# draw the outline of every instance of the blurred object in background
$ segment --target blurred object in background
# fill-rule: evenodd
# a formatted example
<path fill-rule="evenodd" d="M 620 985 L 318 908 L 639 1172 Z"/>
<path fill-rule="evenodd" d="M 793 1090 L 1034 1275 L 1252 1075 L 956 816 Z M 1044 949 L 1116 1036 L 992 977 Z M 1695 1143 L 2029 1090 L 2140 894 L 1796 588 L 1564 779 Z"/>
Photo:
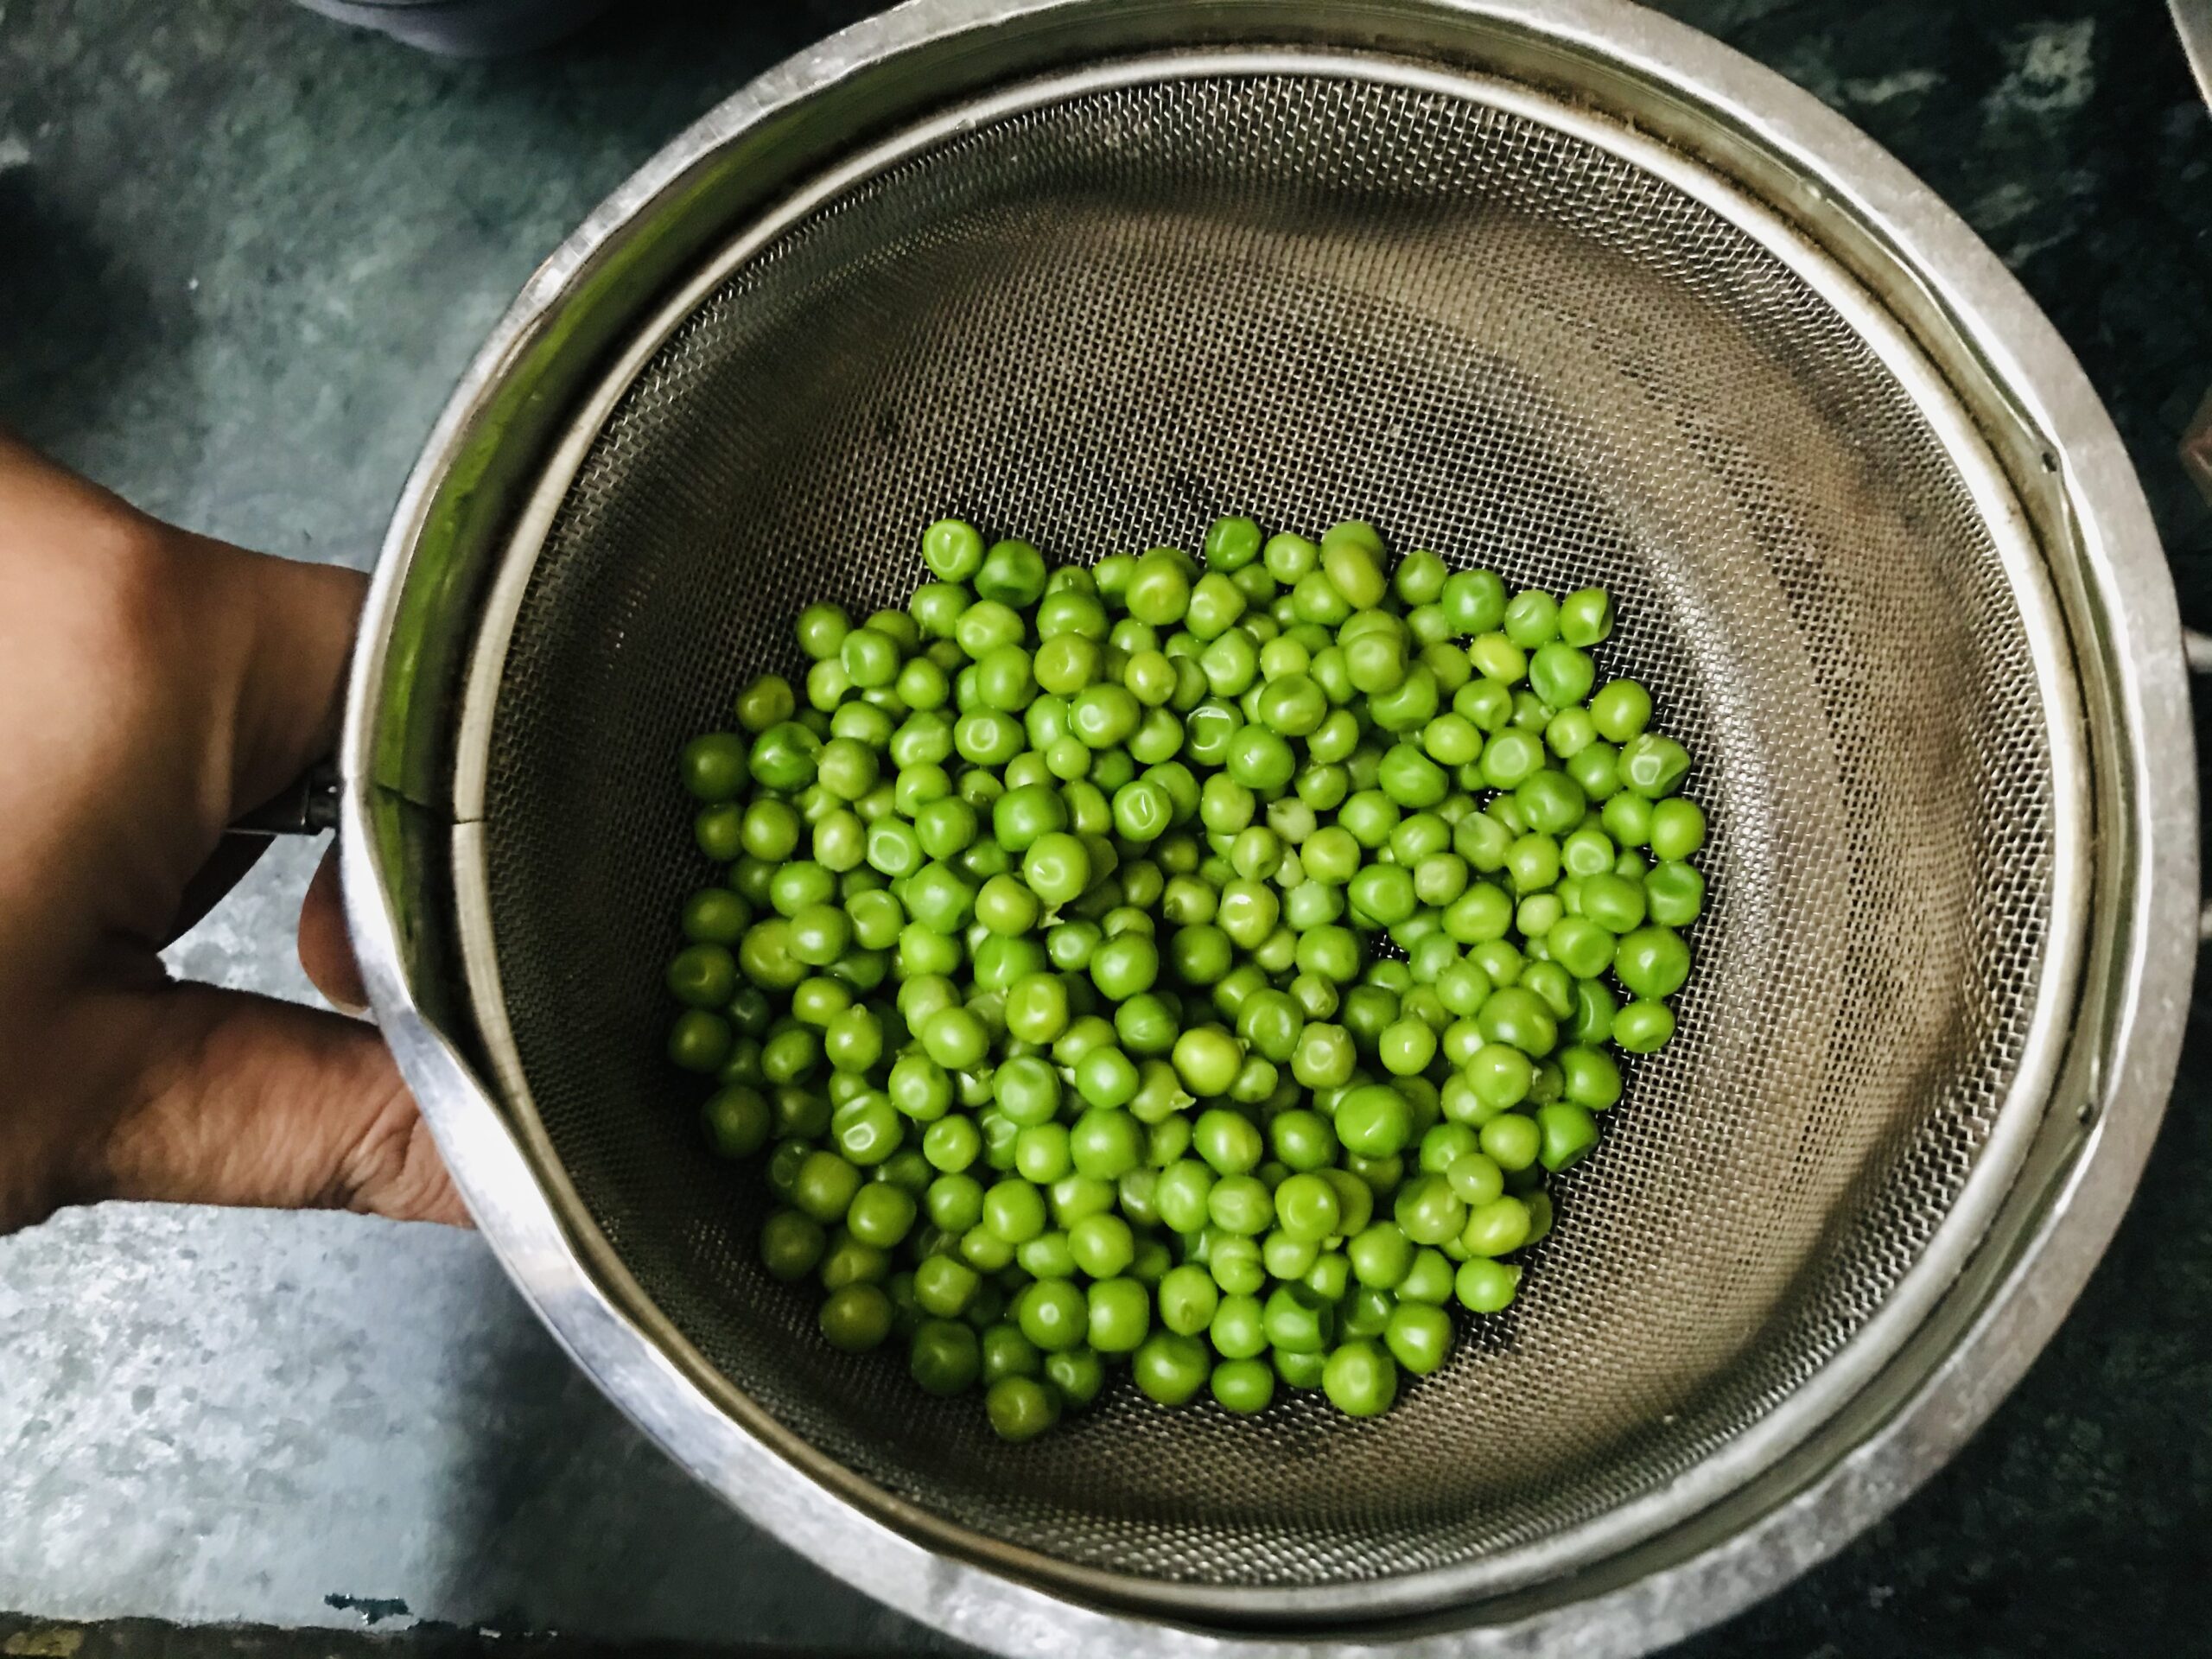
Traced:
<path fill-rule="evenodd" d="M 312 10 L 340 21 L 381 31 L 414 47 L 454 56 L 488 57 L 531 51 L 563 37 L 606 9 L 610 0 L 301 0 Z"/>

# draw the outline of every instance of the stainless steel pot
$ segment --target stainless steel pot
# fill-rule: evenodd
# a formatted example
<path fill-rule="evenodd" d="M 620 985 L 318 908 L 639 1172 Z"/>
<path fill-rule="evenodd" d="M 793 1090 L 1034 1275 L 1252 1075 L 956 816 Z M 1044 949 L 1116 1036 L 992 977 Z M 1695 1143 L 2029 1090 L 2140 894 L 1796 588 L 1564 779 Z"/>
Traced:
<path fill-rule="evenodd" d="M 988 1649 L 1034 1654 L 1639 1652 L 1727 1614 L 1834 1549 L 1923 1480 L 1982 1420 L 2056 1326 L 2109 1237 L 2146 1154 L 2177 1058 L 2196 940 L 2195 816 L 2182 642 L 2148 512 L 2113 429 L 2050 326 L 1961 222 L 1865 138 L 1785 83 L 1676 24 L 1612 1 L 918 0 L 830 40 L 731 98 L 624 187 L 534 277 L 454 395 L 399 505 L 363 632 L 344 754 L 347 905 L 378 1014 L 486 1236 L 577 1361 L 671 1453 L 770 1531 L 897 1608 Z M 1374 1425 L 1284 1403 L 1255 1424 L 1122 1400 L 1049 1442 L 1009 1450 L 907 1389 L 895 1363 L 830 1355 L 748 1253 L 760 1196 L 704 1159 L 658 1055 L 653 971 L 690 870 L 665 758 L 761 664 L 802 595 L 879 603 L 914 580 L 913 530 L 948 507 L 1029 534 L 1065 556 L 1190 534 L 1225 505 L 1289 523 L 1344 509 L 1522 580 L 1606 580 L 1644 630 L 1621 648 L 1708 760 L 1714 904 L 1680 1042 L 1638 1071 L 1601 1154 L 1570 1185 L 1523 1306 Z"/>

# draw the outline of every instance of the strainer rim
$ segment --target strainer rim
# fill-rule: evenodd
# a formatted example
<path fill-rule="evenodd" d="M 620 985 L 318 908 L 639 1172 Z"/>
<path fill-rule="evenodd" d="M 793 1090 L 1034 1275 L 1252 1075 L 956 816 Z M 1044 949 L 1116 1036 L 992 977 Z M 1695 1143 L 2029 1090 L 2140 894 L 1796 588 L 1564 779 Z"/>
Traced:
<path fill-rule="evenodd" d="M 694 1383 L 791 1463 L 838 1495 L 966 1560 L 1103 1601 L 1192 1618 L 1241 1622 L 1412 1615 L 1534 1585 L 1608 1558 L 1707 1507 L 1804 1441 L 1903 1347 L 1979 1245 L 2018 1172 L 2051 1097 L 2082 953 L 2086 813 L 2075 709 L 2053 642 L 2059 626 L 2017 499 L 1951 393 L 1874 297 L 1762 203 L 1702 170 L 1679 152 L 1595 111 L 1501 79 L 1376 54 L 1271 48 L 1150 53 L 1058 72 L 950 105 L 842 161 L 747 224 L 657 310 L 579 408 L 531 495 L 497 574 L 464 690 L 454 808 L 464 824 L 480 818 L 513 625 L 557 514 L 609 419 L 670 339 L 747 264 L 851 191 L 970 131 L 1083 97 L 1173 81 L 1288 78 L 1342 79 L 1450 98 L 1546 126 L 1663 179 L 1753 239 L 1847 321 L 1910 397 L 1974 499 L 2024 617 L 2053 779 L 2051 916 L 2021 1060 L 1967 1179 L 1916 1259 L 1837 1351 L 1780 1402 L 1674 1478 L 1587 1519 L 1471 1560 L 1385 1576 L 1312 1584 L 1217 1584 L 1153 1578 L 1077 1563 L 979 1530 L 892 1491 L 811 1444 L 721 1373 L 637 1280 L 577 1192 L 539 1113 L 502 990 L 486 836 L 456 837 L 454 871 L 459 939 L 476 1028 L 535 1171 L 601 1285 Z"/>

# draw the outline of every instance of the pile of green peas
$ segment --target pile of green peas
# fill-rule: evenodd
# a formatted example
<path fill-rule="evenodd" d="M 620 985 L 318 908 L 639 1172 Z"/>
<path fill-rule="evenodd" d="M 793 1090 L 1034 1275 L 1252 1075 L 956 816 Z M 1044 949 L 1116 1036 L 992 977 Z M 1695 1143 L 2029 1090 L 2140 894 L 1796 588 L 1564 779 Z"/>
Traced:
<path fill-rule="evenodd" d="M 764 1161 L 775 1203 L 760 1241 L 771 1274 L 818 1285 L 823 1338 L 852 1352 L 898 1342 L 916 1383 L 939 1396 L 977 1389 L 998 1434 L 1025 1440 L 1095 1400 L 1119 1361 L 1151 1400 L 1260 1412 L 1282 1385 L 1370 1416 L 1451 1355 L 1453 1305 L 1487 1316 L 1515 1300 L 1522 1251 L 1553 1225 L 1545 1179 L 1587 1156 L 1624 1086 L 1617 1052 L 1649 1053 L 1669 1040 L 1691 954 L 1679 931 L 1701 912 L 1704 815 L 1678 791 L 1692 764 L 1634 679 L 1599 680 L 1592 654 L 1615 621 L 1605 591 L 1510 593 L 1498 575 L 1416 550 L 1393 563 L 1372 525 L 1347 521 L 1315 541 L 1230 517 L 1211 525 L 1200 561 L 1172 548 L 1052 569 L 1035 546 L 941 520 L 923 538 L 931 582 L 861 622 L 826 602 L 798 616 L 804 685 L 766 674 L 737 696 L 735 727 L 694 740 L 680 759 L 700 848 L 722 871 L 683 906 L 671 1058 L 717 1081 L 702 1120 L 721 1154 Z"/>

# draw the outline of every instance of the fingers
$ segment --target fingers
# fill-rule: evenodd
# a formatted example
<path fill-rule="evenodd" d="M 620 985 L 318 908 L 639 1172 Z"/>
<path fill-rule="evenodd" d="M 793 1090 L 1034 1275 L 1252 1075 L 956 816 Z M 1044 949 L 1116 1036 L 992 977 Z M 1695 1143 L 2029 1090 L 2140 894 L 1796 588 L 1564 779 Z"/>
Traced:
<path fill-rule="evenodd" d="M 176 984 L 150 995 L 118 995 L 99 1017 L 137 1033 L 142 1042 L 138 1099 L 118 1119 L 86 1181 L 94 1191 L 115 1198 L 249 1206 L 340 1208 L 397 1219 L 467 1224 L 468 1220 L 423 1120 L 374 1028 L 339 1015 L 243 993 Z"/>
<path fill-rule="evenodd" d="M 369 1000 L 346 928 L 339 877 L 338 849 L 334 843 L 319 864 L 304 899 L 299 919 L 297 944 L 301 965 L 318 990 L 336 1007 L 352 1014 L 365 1014 Z"/>

